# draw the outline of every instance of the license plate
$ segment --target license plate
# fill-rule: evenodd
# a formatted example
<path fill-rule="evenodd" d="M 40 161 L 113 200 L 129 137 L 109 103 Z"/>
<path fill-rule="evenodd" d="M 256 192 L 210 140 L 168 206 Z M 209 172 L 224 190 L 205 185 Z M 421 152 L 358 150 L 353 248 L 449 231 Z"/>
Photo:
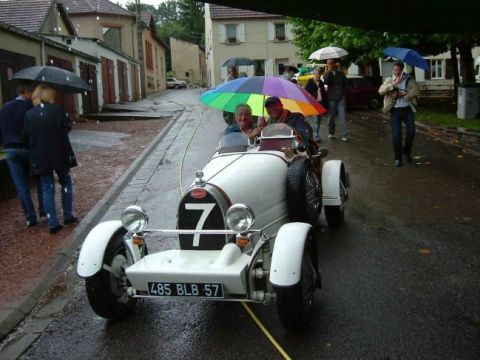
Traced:
<path fill-rule="evenodd" d="M 193 297 L 216 298 L 223 298 L 223 285 L 220 283 L 175 283 L 153 282 L 148 282 L 148 293 L 152 296 L 170 296 Z"/>

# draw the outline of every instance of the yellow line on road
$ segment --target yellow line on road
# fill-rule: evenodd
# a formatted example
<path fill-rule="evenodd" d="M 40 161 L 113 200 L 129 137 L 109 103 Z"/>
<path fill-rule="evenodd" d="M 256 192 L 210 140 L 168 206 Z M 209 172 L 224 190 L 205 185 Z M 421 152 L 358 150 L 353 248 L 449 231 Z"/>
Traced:
<path fill-rule="evenodd" d="M 241 304 L 245 310 L 267 338 L 277 350 L 279 352 L 283 359 L 288 360 L 292 359 L 276 340 L 251 309 L 245 302 L 241 302 Z M 182 197 L 184 195 L 183 190 L 183 167 L 187 152 L 190 145 L 196 133 L 200 126 L 201 122 L 203 118 L 203 111 L 199 118 L 198 123 L 194 131 L 185 148 L 181 161 L 179 165 L 179 177 L 180 193 Z"/>
<path fill-rule="evenodd" d="M 264 334 L 267 338 L 273 345 L 281 355 L 283 359 L 287 360 L 291 360 L 292 359 L 275 339 L 268 330 L 258 318 L 251 309 L 245 302 L 241 302 L 241 304 L 253 320 Z"/>

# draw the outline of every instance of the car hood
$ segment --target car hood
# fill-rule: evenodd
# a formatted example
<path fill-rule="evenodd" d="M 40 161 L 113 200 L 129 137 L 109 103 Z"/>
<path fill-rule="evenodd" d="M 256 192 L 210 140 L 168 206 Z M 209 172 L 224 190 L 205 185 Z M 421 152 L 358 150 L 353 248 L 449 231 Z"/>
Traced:
<path fill-rule="evenodd" d="M 282 157 L 272 152 L 247 152 L 245 153 L 225 154 L 214 156 L 203 170 L 204 176 L 204 181 L 222 190 L 231 204 L 242 203 L 252 208 L 257 218 L 257 224 L 262 225 L 266 224 L 286 213 L 286 183 L 288 164 Z"/>

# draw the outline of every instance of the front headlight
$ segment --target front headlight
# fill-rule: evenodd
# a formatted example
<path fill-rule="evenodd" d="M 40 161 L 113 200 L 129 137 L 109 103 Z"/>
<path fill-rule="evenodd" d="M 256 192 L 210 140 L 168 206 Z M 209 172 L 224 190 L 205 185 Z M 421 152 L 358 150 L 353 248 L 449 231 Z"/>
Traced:
<path fill-rule="evenodd" d="M 243 204 L 233 204 L 228 210 L 226 216 L 227 226 L 232 230 L 241 233 L 247 232 L 255 223 L 255 217 L 253 211 L 247 206 Z"/>
<path fill-rule="evenodd" d="M 121 220 L 123 227 L 129 231 L 134 233 L 141 232 L 148 223 L 148 217 L 144 209 L 137 205 L 131 205 L 124 210 L 121 215 Z"/>

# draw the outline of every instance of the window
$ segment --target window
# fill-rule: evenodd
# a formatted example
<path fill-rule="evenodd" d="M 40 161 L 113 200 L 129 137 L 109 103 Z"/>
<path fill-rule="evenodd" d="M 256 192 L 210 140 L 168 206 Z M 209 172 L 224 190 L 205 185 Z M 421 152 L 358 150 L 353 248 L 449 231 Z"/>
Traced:
<path fill-rule="evenodd" d="M 431 60 L 431 67 L 430 65 L 431 71 L 431 78 L 434 79 L 441 79 L 443 78 L 443 74 L 442 67 L 443 60 Z"/>
<path fill-rule="evenodd" d="M 231 43 L 235 43 L 238 41 L 237 34 L 237 25 L 235 24 L 226 24 L 225 27 L 226 38 L 226 42 Z"/>
<path fill-rule="evenodd" d="M 280 41 L 285 41 L 286 39 L 286 24 L 284 23 L 276 23 L 275 22 L 274 27 L 275 40 Z"/>
<path fill-rule="evenodd" d="M 102 27 L 103 38 L 104 42 L 113 47 L 120 50 L 122 49 L 121 44 L 121 29 L 118 27 L 104 27 L 106 26 Z"/>
<path fill-rule="evenodd" d="M 152 46 L 150 42 L 146 41 L 145 44 L 146 61 L 146 65 L 147 69 L 153 70 L 153 59 Z"/>
<path fill-rule="evenodd" d="M 254 60 L 255 64 L 255 76 L 264 76 L 265 74 L 265 61 L 263 60 Z"/>
<path fill-rule="evenodd" d="M 283 75 L 285 70 L 285 66 L 289 64 L 289 59 L 287 58 L 283 58 L 279 59 L 276 59 L 275 62 L 275 67 L 277 71 L 276 75 Z"/>

